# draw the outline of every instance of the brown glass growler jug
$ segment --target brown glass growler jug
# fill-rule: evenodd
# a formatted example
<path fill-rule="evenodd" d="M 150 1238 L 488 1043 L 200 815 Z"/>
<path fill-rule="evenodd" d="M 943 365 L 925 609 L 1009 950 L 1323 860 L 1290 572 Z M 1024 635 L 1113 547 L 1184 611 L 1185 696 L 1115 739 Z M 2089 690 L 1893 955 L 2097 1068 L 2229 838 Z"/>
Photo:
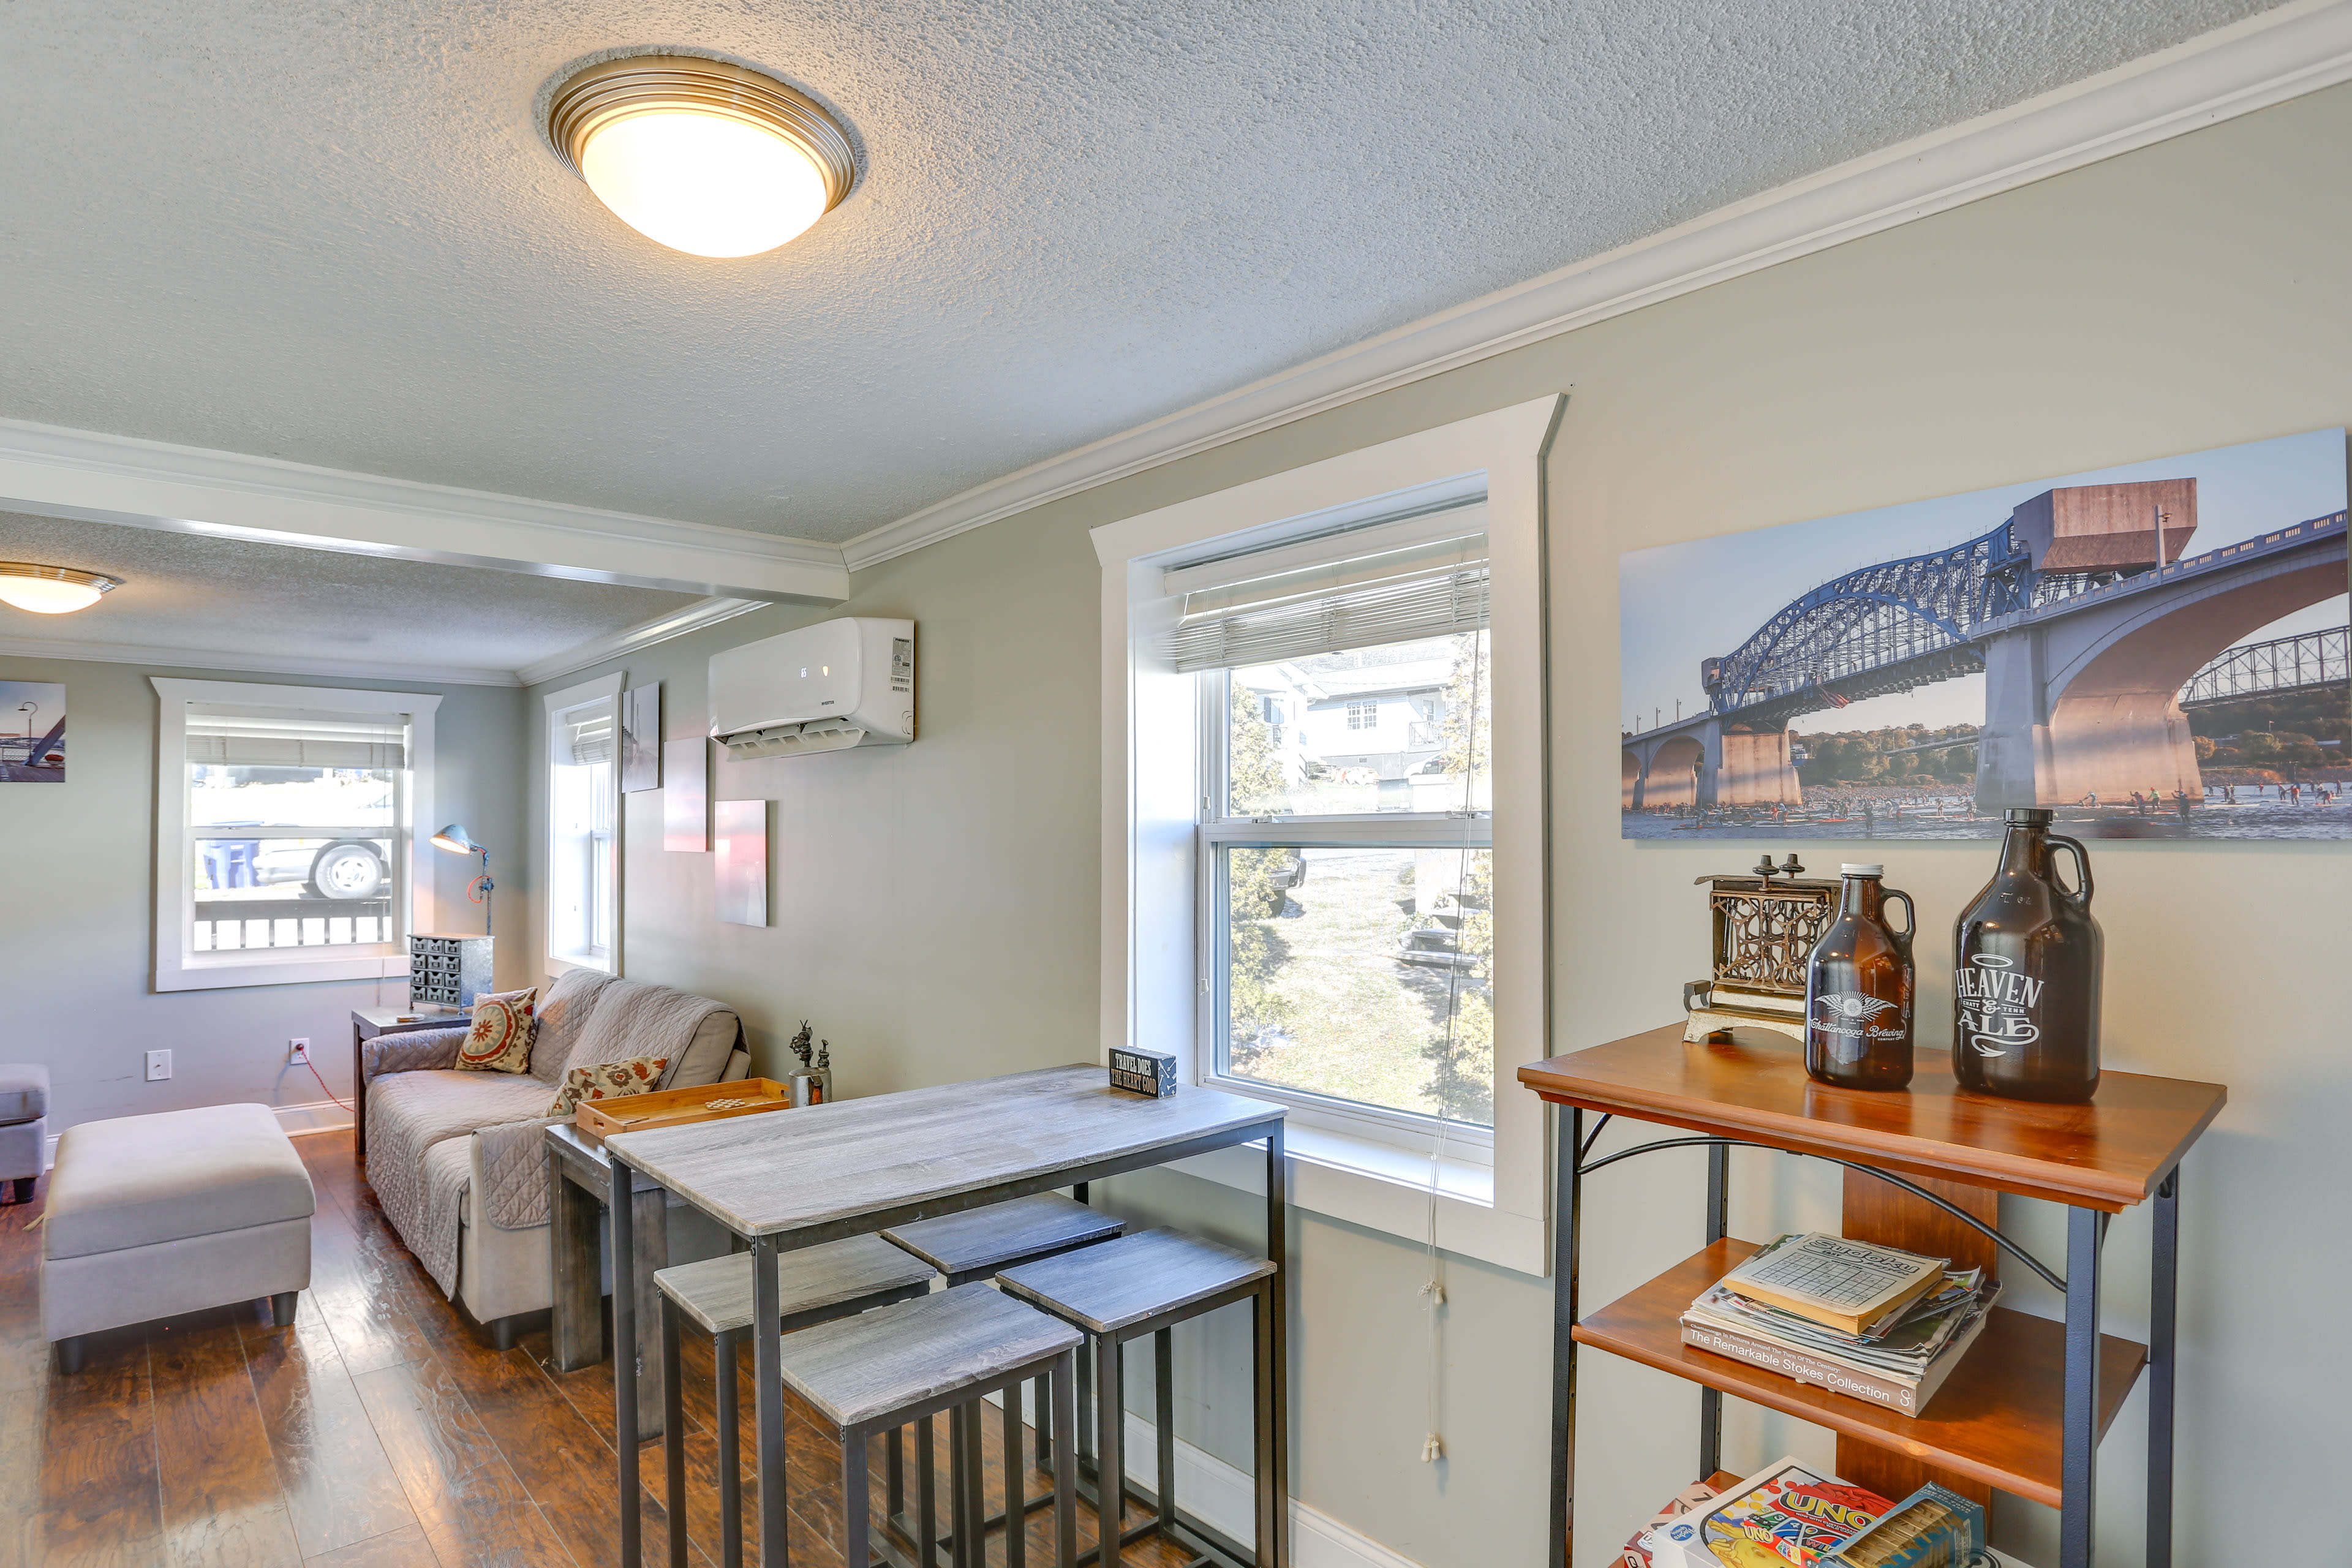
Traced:
<path fill-rule="evenodd" d="M 1809 1075 L 1822 1082 L 1853 1089 L 1891 1090 L 1905 1089 L 1914 1074 L 1914 972 L 1911 944 L 1916 920 L 1908 894 L 1882 888 L 1883 867 L 1875 864 L 1844 864 L 1840 908 L 1808 958 L 1805 1062 Z M 1887 922 L 1885 904 L 1900 900 L 1906 925 L 1899 932 Z"/>
<path fill-rule="evenodd" d="M 1994 877 L 1956 921 L 1954 1073 L 1961 1087 L 1993 1095 L 2039 1101 L 2082 1102 L 2091 1100 L 2098 1084 L 2103 933 L 2089 910 L 2094 886 L 2083 844 L 2049 832 L 2050 810 L 2009 809 L 2000 861 Z M 2069 889 L 2053 873 L 2053 852 L 2062 848 L 2072 858 L 2074 887 Z"/>

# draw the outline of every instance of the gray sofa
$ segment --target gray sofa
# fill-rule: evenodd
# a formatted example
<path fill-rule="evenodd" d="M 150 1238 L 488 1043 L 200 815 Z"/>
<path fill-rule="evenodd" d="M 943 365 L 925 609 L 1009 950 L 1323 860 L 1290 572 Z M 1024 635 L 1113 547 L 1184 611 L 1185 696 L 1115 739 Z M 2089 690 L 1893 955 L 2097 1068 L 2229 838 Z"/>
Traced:
<path fill-rule="evenodd" d="M 575 968 L 556 979 L 541 996 L 530 1068 L 520 1075 L 455 1070 L 465 1027 L 380 1036 L 365 1043 L 360 1057 L 366 1119 L 366 1175 L 394 1226 L 441 1289 L 504 1346 L 522 1318 L 551 1304 L 547 1184 L 542 1150 L 547 1110 L 569 1068 L 651 1055 L 670 1058 L 660 1087 L 696 1087 L 727 1077 L 741 1032 L 738 1016 L 725 1005 L 664 987 Z M 688 1215 L 670 1252 L 674 1262 L 725 1250 L 724 1237 L 698 1236 Z"/>

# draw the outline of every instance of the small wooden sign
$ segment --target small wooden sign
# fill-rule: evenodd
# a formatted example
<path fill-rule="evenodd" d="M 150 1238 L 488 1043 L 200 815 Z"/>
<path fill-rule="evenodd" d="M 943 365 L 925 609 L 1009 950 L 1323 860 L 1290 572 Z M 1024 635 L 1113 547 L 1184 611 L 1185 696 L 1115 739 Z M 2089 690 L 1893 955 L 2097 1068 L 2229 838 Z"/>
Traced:
<path fill-rule="evenodd" d="M 1108 1079 L 1113 1088 L 1159 1099 L 1177 1093 L 1177 1059 L 1173 1055 L 1116 1046 L 1109 1051 Z"/>
<path fill-rule="evenodd" d="M 734 1081 L 652 1092 L 601 1101 L 583 1101 L 575 1109 L 575 1125 L 584 1136 L 597 1141 L 614 1133 L 687 1124 L 792 1108 L 789 1086 L 759 1077 Z"/>

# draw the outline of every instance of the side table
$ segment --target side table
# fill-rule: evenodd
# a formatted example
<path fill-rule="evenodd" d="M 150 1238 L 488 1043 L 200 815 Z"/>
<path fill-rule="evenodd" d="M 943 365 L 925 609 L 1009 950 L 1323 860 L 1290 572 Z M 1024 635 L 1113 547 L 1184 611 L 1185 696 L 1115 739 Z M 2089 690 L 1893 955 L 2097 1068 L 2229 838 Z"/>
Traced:
<path fill-rule="evenodd" d="M 616 1337 L 634 1350 L 636 1376 L 632 1380 L 615 1367 L 615 1405 L 627 1414 L 620 1429 L 634 1427 L 640 1441 L 660 1435 L 665 1402 L 661 1357 L 645 1352 L 642 1338 L 621 1328 L 659 1322 L 659 1293 L 653 1276 L 667 1265 L 667 1194 L 642 1172 L 631 1171 L 628 1203 L 614 1205 L 612 1163 L 600 1143 L 567 1122 L 544 1127 L 551 1211 L 551 1366 L 557 1371 L 574 1371 L 602 1361 L 606 1353 L 602 1310 L 602 1228 L 605 1214 L 635 1244 L 617 1255 L 631 1258 L 633 1279 L 613 1281 Z"/>
<path fill-rule="evenodd" d="M 353 1035 L 352 1041 L 354 1135 L 354 1163 L 365 1163 L 367 1084 L 361 1061 L 364 1042 L 378 1036 L 456 1026 L 466 1022 L 468 1016 L 461 1012 L 437 1012 L 431 1009 L 406 1008 L 386 1009 L 353 1009 L 351 1015 Z"/>

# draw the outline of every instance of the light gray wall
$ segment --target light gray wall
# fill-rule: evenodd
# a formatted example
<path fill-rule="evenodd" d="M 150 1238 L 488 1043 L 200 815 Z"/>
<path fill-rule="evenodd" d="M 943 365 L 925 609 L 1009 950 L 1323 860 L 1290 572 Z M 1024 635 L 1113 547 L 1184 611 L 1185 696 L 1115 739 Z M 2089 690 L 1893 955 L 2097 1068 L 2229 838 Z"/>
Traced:
<path fill-rule="evenodd" d="M 404 967 L 390 982 L 335 982 L 159 994 L 151 991 L 157 697 L 150 675 L 440 692 L 436 725 L 436 823 L 463 819 L 498 852 L 519 844 L 521 819 L 520 690 L 394 680 L 362 681 L 12 657 L 0 660 L 0 678 L 65 684 L 70 743 L 66 781 L 59 784 L 0 784 L 0 870 L 9 892 L 0 902 L 0 1060 L 44 1062 L 53 1077 L 53 1132 L 80 1121 L 235 1101 L 307 1106 L 325 1100 L 316 1079 L 286 1060 L 289 1038 L 310 1037 L 318 1070 L 338 1098 L 351 1098 L 351 1009 L 405 1003 Z M 435 855 L 435 898 L 443 921 L 478 930 L 480 910 L 464 897 L 471 863 L 457 856 Z M 504 910 L 519 913 L 529 891 L 520 856 L 494 860 Z M 158 1047 L 174 1051 L 173 1079 L 144 1081 L 143 1053 Z M 502 974 L 529 974 L 517 942 L 499 953 Z"/>
<path fill-rule="evenodd" d="M 859 1094 L 1091 1056 L 1095 1050 L 1097 577 L 1087 528 L 1433 425 L 1563 389 L 1573 396 L 1551 468 L 1557 1049 L 1570 1050 L 1666 1021 L 1707 955 L 1695 876 L 1738 866 L 1737 845 L 1624 844 L 1618 837 L 1616 560 L 1619 552 L 2352 421 L 2352 89 L 2338 89 L 1729 283 L 1103 487 L 859 574 L 847 613 L 911 614 L 920 625 L 922 739 L 911 747 L 739 767 L 721 792 L 778 799 L 775 927 L 746 932 L 710 921 L 708 861 L 650 848 L 651 796 L 631 802 L 626 969 L 736 1001 L 752 1019 L 764 1053 L 804 1014 L 835 1041 L 845 1090 Z M 2226 1081 L 2232 1103 L 2186 1169 L 2179 1561 L 2231 1561 L 2247 1497 L 2320 1496 L 2332 1488 L 2352 1364 L 2332 1350 L 2352 1243 L 2334 1131 L 2352 1100 L 2343 935 L 2345 845 L 2108 845 L 2095 849 L 2108 951 L 2106 1054 L 2112 1068 Z M 1429 1568 L 1541 1562 L 1549 1362 L 1546 1283 L 1455 1260 L 1440 1347 L 1445 1462 L 1426 1466 L 1420 1249 L 1307 1215 L 1297 1266 L 1297 1494 Z M 1598 1355 L 1586 1358 L 1578 1564 L 1591 1568 L 1692 1470 L 1695 1390 Z M 1584 1288 L 1603 1302 L 1683 1257 L 1699 1239 L 1696 1156 L 1594 1178 Z M 1736 1169 L 1735 1232 L 1835 1221 L 1834 1173 L 1744 1155 Z M 695 730 L 708 651 L 820 616 L 777 609 L 658 650 L 629 674 L 669 682 L 671 734 Z M 1890 844 L 1890 871 L 1940 929 L 1987 875 L 1986 845 Z M 2136 1394 L 2105 1449 L 2103 1561 L 2137 1559 L 2142 1396 Z M 1122 1208 L 1249 1236 L 1245 1201 L 1173 1173 L 1113 1184 Z M 2144 1328 L 2146 1219 L 2121 1219 L 2110 1249 L 2113 1331 Z M 1825 1433 L 1737 1415 L 1726 1458 L 1748 1467 L 1789 1447 L 1826 1458 Z M 1196 1385 L 1189 1429 L 1230 1454 L 1232 1367 Z M 2047 1510 L 2005 1506 L 2005 1539 L 2045 1557 Z M 2017 1203 L 2011 1217 L 2054 1249 L 2051 1210 Z M 1922 963 L 1923 1016 L 1945 1005 L 1939 964 Z"/>

